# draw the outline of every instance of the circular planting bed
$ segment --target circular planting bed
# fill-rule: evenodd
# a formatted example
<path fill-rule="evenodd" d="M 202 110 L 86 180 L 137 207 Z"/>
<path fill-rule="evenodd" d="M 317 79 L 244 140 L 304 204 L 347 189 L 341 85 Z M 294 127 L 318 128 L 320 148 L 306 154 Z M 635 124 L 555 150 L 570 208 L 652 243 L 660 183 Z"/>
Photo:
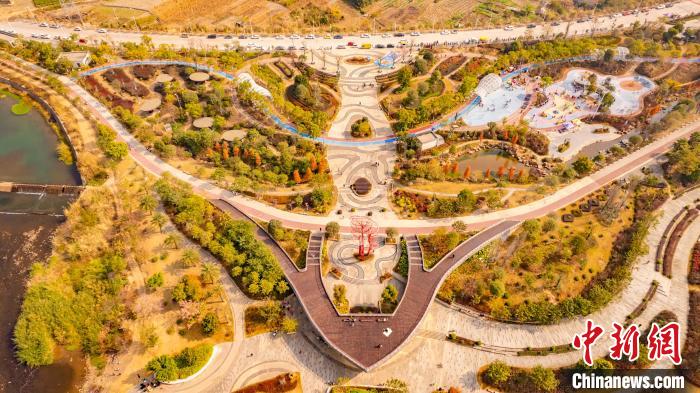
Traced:
<path fill-rule="evenodd" d="M 190 73 L 189 79 L 194 82 L 200 83 L 206 81 L 210 79 L 210 75 L 208 73 L 202 72 L 195 72 L 191 74 Z"/>
<path fill-rule="evenodd" d="M 351 186 L 352 191 L 359 196 L 363 196 L 368 195 L 372 188 L 372 185 L 370 181 L 363 177 L 359 177 L 361 178 L 356 179 L 354 183 Z"/>
<path fill-rule="evenodd" d="M 206 128 L 211 128 L 213 125 L 213 118 L 211 117 L 203 117 L 195 120 L 192 123 L 194 127 L 199 129 Z"/>

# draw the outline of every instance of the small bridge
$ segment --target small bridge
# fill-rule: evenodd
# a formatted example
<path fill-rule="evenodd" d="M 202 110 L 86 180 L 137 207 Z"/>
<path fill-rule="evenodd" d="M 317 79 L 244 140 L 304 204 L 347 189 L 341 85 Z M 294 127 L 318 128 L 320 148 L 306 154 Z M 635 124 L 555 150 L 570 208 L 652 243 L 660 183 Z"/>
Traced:
<path fill-rule="evenodd" d="M 85 186 L 69 185 L 40 184 L 14 183 L 12 182 L 0 182 L 0 192 L 26 193 L 27 194 L 42 194 L 65 195 L 79 195 L 84 190 Z"/>

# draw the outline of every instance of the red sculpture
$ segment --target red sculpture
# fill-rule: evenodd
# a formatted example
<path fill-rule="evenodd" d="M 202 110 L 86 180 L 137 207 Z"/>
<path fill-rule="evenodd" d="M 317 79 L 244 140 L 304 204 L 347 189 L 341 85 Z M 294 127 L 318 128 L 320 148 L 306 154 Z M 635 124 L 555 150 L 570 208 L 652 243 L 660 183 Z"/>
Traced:
<path fill-rule="evenodd" d="M 378 230 L 376 223 L 369 218 L 364 216 L 355 216 L 351 218 L 351 225 L 352 231 L 359 244 L 358 247 L 358 251 L 356 256 L 360 261 L 371 255 L 374 244 L 374 236 Z M 365 249 L 365 240 L 367 244 L 367 249 Z"/>

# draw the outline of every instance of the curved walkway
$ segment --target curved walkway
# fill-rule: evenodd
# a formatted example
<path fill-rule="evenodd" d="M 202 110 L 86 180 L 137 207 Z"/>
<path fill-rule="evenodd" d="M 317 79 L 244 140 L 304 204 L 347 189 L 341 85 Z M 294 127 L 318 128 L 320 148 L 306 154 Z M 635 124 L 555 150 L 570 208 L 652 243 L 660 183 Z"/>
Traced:
<path fill-rule="evenodd" d="M 453 218 L 413 220 L 386 218 L 380 222 L 381 228 L 395 228 L 403 233 L 422 233 L 429 232 L 436 228 L 449 226 L 458 219 L 474 229 L 485 229 L 504 220 L 522 220 L 539 217 L 572 203 L 605 185 L 633 171 L 668 150 L 676 140 L 688 137 L 691 133 L 700 129 L 700 120 L 695 120 L 642 148 L 607 166 L 589 176 L 567 185 L 556 192 L 534 202 L 509 209 L 493 212 Z M 159 176 L 166 172 L 183 181 L 192 185 L 194 190 L 212 199 L 223 199 L 255 218 L 265 220 L 277 219 L 290 228 L 311 230 L 322 229 L 329 221 L 338 221 L 342 231 L 348 231 L 351 226 L 349 217 L 339 218 L 335 216 L 311 216 L 279 210 L 252 199 L 232 193 L 203 180 L 187 174 L 165 162 L 149 151 L 111 114 L 109 110 L 75 82 L 67 77 L 63 76 L 59 79 L 87 104 L 102 121 L 112 127 L 121 139 L 128 143 L 131 157 L 138 163 L 154 175 Z"/>

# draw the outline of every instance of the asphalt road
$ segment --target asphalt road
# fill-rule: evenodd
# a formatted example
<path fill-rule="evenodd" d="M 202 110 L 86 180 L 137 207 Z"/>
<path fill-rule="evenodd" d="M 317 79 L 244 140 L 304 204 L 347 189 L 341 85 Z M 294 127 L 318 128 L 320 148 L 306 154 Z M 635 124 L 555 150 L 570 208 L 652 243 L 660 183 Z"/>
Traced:
<path fill-rule="evenodd" d="M 539 24 L 531 28 L 524 25 L 514 26 L 510 29 L 503 28 L 433 32 L 404 32 L 405 36 L 397 37 L 392 34 L 377 34 L 347 35 L 340 39 L 334 39 L 330 36 L 310 38 L 302 35 L 298 37 L 287 36 L 261 36 L 256 39 L 240 39 L 235 35 L 228 39 L 221 35 L 211 39 L 204 35 L 194 35 L 186 37 L 170 34 L 149 34 L 155 45 L 166 44 L 182 47 L 204 48 L 251 47 L 267 50 L 279 47 L 287 48 L 291 46 L 342 53 L 343 49 L 337 49 L 338 45 L 346 45 L 350 42 L 360 45 L 367 43 L 373 46 L 392 44 L 398 47 L 403 40 L 407 46 L 414 45 L 440 43 L 460 43 L 480 41 L 509 40 L 525 37 L 539 38 L 565 34 L 569 36 L 590 34 L 593 29 L 596 33 L 633 25 L 637 21 L 641 23 L 651 22 L 670 15 L 685 16 L 700 12 L 700 4 L 690 0 L 674 3 L 668 8 L 652 8 L 647 11 L 628 15 L 615 14 L 595 17 L 591 20 Z M 60 27 L 56 28 L 42 27 L 37 23 L 28 21 L 2 21 L 0 25 L 0 30 L 11 30 L 27 38 L 34 38 L 42 40 L 41 35 L 46 34 L 52 39 L 57 36 L 66 37 L 74 34 L 90 43 L 105 41 L 113 43 L 130 42 L 140 42 L 143 32 L 107 31 L 101 33 L 93 28 L 84 28 L 80 31 L 74 31 L 73 27 Z"/>

